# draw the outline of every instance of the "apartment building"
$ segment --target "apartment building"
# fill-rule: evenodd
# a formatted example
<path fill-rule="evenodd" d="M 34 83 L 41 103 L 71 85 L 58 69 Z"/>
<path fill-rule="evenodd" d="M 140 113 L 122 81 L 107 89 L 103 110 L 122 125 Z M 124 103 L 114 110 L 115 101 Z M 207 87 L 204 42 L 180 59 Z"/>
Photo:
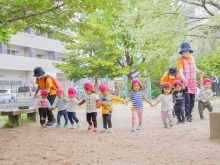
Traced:
<path fill-rule="evenodd" d="M 10 41 L 9 45 L 6 45 L 0 42 L 0 89 L 6 89 L 10 88 L 15 89 L 19 86 L 28 86 L 32 87 L 36 86 L 35 81 L 35 77 L 33 77 L 33 71 L 35 67 L 42 67 L 45 71 L 47 73 L 56 77 L 64 83 L 65 89 L 71 86 L 71 81 L 67 80 L 64 74 L 58 69 L 54 67 L 53 63 L 57 62 L 58 63 L 63 62 L 67 57 L 64 45 L 59 41 L 52 38 L 51 37 L 50 33 L 46 34 L 41 34 L 37 32 L 30 28 L 26 28 L 24 32 L 13 36 Z"/>

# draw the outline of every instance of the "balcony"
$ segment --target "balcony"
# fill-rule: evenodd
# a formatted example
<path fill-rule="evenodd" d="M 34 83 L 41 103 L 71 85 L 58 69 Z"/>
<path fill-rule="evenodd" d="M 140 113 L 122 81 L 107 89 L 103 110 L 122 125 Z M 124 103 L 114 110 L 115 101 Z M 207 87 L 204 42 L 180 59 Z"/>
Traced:
<path fill-rule="evenodd" d="M 0 54 L 0 69 L 20 70 L 31 71 L 33 71 L 35 67 L 42 67 L 45 71 L 55 73 L 61 73 L 61 71 L 53 66 L 53 64 L 54 62 L 59 63 L 63 63 L 59 61 L 54 61 L 43 59 L 39 59 L 27 57 L 21 56 L 12 55 Z"/>

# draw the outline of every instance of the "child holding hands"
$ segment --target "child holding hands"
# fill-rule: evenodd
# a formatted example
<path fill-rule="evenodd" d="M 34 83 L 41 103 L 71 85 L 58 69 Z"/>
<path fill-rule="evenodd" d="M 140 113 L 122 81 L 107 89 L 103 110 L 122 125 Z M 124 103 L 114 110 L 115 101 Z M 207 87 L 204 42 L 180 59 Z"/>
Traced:
<path fill-rule="evenodd" d="M 132 127 L 131 131 L 134 132 L 137 130 L 143 129 L 142 128 L 143 110 L 143 99 L 147 102 L 152 106 L 152 105 L 150 101 L 142 91 L 141 83 L 139 79 L 135 78 L 134 80 L 133 78 L 132 82 L 131 93 L 129 93 L 128 98 L 127 97 L 124 101 L 126 102 L 130 100 L 131 98 L 132 104 Z M 136 126 L 136 120 L 138 116 L 139 122 L 139 123 L 137 127 Z"/>

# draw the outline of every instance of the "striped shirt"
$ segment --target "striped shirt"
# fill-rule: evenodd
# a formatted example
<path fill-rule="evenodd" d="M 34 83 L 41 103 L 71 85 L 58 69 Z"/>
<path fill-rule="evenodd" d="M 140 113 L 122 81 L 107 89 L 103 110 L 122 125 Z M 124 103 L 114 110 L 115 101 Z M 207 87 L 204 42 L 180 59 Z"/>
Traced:
<path fill-rule="evenodd" d="M 67 98 L 63 98 L 65 97 L 59 99 L 58 97 L 55 105 L 57 108 L 58 106 L 58 111 L 66 110 L 67 109 L 67 105 L 68 101 Z"/>
<path fill-rule="evenodd" d="M 131 98 L 133 107 L 135 108 L 133 109 L 143 109 L 143 100 L 146 96 L 143 92 L 139 91 L 140 92 L 133 92 L 129 93 L 128 97 L 129 96 Z"/>

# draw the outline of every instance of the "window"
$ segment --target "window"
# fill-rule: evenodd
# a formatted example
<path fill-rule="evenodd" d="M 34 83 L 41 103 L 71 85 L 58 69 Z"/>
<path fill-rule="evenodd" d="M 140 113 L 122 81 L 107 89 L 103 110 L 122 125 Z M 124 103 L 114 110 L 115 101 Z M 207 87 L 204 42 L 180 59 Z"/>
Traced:
<path fill-rule="evenodd" d="M 61 61 L 63 62 L 67 59 L 63 58 L 60 58 L 59 56 L 58 61 Z"/>
<path fill-rule="evenodd" d="M 13 50 L 8 49 L 7 52 L 7 54 L 12 55 L 17 55 L 18 56 L 19 55 L 19 51 Z"/>
<path fill-rule="evenodd" d="M 36 58 L 40 59 L 44 59 L 45 57 L 45 56 L 41 54 L 37 54 L 36 57 Z"/>

